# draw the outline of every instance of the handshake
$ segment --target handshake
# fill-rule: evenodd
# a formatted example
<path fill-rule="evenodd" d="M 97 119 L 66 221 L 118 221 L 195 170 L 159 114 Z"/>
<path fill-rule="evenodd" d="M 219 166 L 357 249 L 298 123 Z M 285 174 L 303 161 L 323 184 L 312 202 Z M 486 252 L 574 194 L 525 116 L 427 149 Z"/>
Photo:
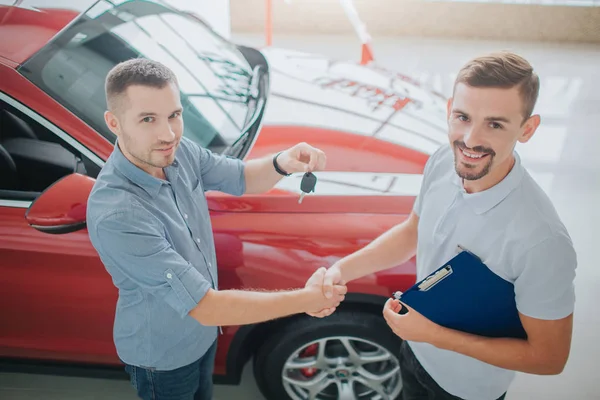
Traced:
<path fill-rule="evenodd" d="M 307 305 L 305 312 L 310 316 L 322 318 L 331 315 L 344 299 L 347 292 L 346 283 L 342 280 L 341 273 L 338 267 L 335 265 L 328 269 L 324 267 L 319 268 L 307 281 L 304 289 L 307 299 Z"/>

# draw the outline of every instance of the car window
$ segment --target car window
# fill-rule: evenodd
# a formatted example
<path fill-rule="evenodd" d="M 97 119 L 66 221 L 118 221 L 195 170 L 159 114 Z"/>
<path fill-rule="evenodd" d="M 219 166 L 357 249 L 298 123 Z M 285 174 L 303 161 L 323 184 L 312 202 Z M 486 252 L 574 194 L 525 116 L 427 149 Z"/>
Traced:
<path fill-rule="evenodd" d="M 112 142 L 116 137 L 107 128 L 104 121 L 106 102 L 104 91 L 105 78 L 110 69 L 118 63 L 133 58 L 146 57 L 162 62 L 176 73 L 180 87 L 183 107 L 184 135 L 201 145 L 219 153 L 238 139 L 246 122 L 248 111 L 247 101 L 252 74 L 252 68 L 235 46 L 219 37 L 197 19 L 170 8 L 166 4 L 147 1 L 143 2 L 126 2 L 115 5 L 107 1 L 100 1 L 79 19 L 21 67 L 20 72 Z"/>
<path fill-rule="evenodd" d="M 73 173 L 78 173 L 96 178 L 100 170 L 101 166 L 73 146 L 65 141 L 49 130 L 50 122 L 43 120 L 44 124 L 37 122 L 28 115 L 31 111 L 22 106 L 18 109 L 1 99 L 6 97 L 0 93 L 0 123 L 2 127 L 0 134 L 0 199 L 17 200 L 33 200 L 48 187 L 63 177 Z"/>

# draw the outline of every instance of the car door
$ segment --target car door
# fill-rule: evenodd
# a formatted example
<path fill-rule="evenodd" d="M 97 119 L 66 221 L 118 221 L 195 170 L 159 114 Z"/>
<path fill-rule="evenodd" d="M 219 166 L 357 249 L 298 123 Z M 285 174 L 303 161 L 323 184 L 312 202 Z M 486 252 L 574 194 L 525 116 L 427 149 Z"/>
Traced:
<path fill-rule="evenodd" d="M 0 174 L 5 177 L 12 173 L 13 179 L 0 181 L 5 186 L 0 188 L 0 312 L 0 356 L 7 357 L 97 362 L 118 362 L 112 340 L 112 329 L 117 292 L 89 240 L 86 228 L 60 235 L 43 232 L 30 226 L 26 219 L 28 208 L 40 194 L 69 171 L 94 176 L 99 172 L 100 166 L 85 155 L 87 150 L 74 139 L 17 99 L 0 92 L 0 115 L 2 126 L 0 137 Z M 65 192 L 64 201 L 69 203 L 71 193 Z M 68 144 L 63 138 L 71 138 Z"/>

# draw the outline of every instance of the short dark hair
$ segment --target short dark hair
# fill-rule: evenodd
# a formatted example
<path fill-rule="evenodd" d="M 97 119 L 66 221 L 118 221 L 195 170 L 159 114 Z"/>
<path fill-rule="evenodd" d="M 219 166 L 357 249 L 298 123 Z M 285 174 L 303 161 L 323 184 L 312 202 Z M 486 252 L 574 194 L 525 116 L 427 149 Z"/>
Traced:
<path fill-rule="evenodd" d="M 514 53 L 502 51 L 475 58 L 466 63 L 459 72 L 455 82 L 455 86 L 459 83 L 464 83 L 470 86 L 475 87 L 511 88 L 517 85 L 524 105 L 523 113 L 525 122 L 532 114 L 538 97 L 540 84 L 538 75 L 534 71 L 529 62 L 522 57 Z"/>
<path fill-rule="evenodd" d="M 125 92 L 129 86 L 136 85 L 148 86 L 160 89 L 171 83 L 178 84 L 175 74 L 167 67 L 159 62 L 153 60 L 142 58 L 135 58 L 119 63 L 110 70 L 106 78 L 105 87 L 106 100 L 108 109 L 113 112 L 117 111 L 120 105 L 119 99 Z"/>

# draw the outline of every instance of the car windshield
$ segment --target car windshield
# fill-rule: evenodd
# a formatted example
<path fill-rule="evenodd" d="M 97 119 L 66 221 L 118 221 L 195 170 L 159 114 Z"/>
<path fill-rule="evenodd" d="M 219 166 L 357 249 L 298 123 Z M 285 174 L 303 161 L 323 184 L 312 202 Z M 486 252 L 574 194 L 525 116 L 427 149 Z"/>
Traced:
<path fill-rule="evenodd" d="M 106 126 L 104 119 L 106 104 L 104 89 L 105 78 L 111 68 L 120 62 L 133 58 L 146 57 L 162 62 L 176 73 L 180 87 L 185 130 L 184 135 L 202 146 L 221 153 L 239 138 L 250 116 L 248 101 L 251 88 L 253 69 L 236 47 L 216 34 L 197 18 L 170 7 L 167 2 L 102 0 L 96 3 L 42 50 L 20 67 L 21 73 L 113 143 L 116 137 Z"/>

